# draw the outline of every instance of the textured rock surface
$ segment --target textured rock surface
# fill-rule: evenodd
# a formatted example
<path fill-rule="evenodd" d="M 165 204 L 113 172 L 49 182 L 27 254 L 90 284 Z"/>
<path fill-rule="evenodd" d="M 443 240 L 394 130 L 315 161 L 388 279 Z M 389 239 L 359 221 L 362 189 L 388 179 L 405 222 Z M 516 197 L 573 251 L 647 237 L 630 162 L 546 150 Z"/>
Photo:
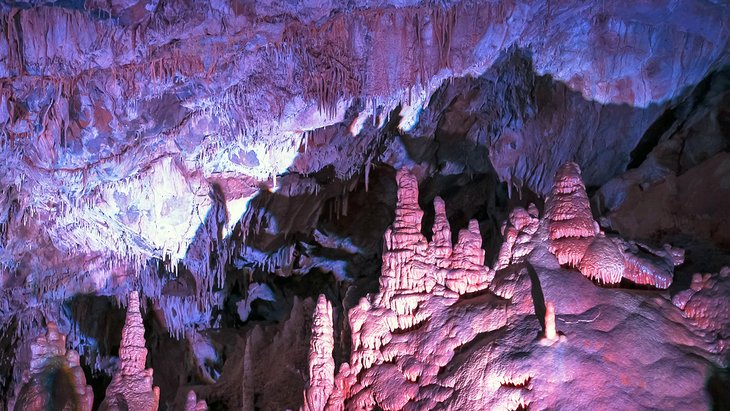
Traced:
<path fill-rule="evenodd" d="M 532 51 L 536 72 L 549 74 L 589 100 L 642 107 L 665 102 L 697 82 L 725 58 L 728 33 L 727 5 L 693 1 L 674 7 L 667 3 L 626 7 L 607 4 L 599 8 L 568 1 L 550 5 L 540 2 L 449 4 L 444 7 L 410 3 L 362 4 L 355 8 L 336 1 L 318 6 L 221 3 L 200 8 L 191 3 L 113 4 L 90 2 L 82 8 L 57 6 L 20 8 L 4 5 L 2 11 L 7 32 L 0 45 L 2 86 L 3 158 L 10 171 L 2 179 L 8 205 L 16 200 L 15 218 L 47 220 L 41 230 L 56 261 L 73 252 L 78 265 L 95 273 L 97 284 L 108 280 L 108 267 L 138 268 L 140 260 L 155 256 L 181 260 L 212 205 L 208 194 L 217 186 L 230 217 L 236 219 L 258 184 L 285 171 L 310 137 L 301 133 L 344 121 L 346 109 L 359 111 L 359 117 L 382 117 L 399 102 L 407 102 L 415 114 L 444 77 L 484 73 L 512 44 Z M 529 144 L 515 123 L 496 147 Z M 535 166 L 526 164 L 511 170 L 522 185 L 535 173 L 551 175 L 555 169 L 529 170 Z M 13 263 L 23 258 L 25 250 L 10 248 L 8 258 Z M 324 160 L 316 158 L 298 166 L 305 173 Z M 32 262 L 37 269 L 54 269 L 42 260 Z M 359 167 L 367 160 L 354 152 Z M 154 199 L 145 195 L 155 186 Z"/>
<path fill-rule="evenodd" d="M 51 322 L 47 324 L 47 332 L 36 339 L 30 346 L 30 361 L 29 368 L 23 371 L 22 386 L 15 401 L 9 402 L 8 409 L 38 411 L 50 409 L 91 411 L 94 398 L 92 388 L 86 384 L 86 379 L 80 364 L 79 354 L 73 350 L 66 350 L 66 336 L 58 331 L 57 325 Z"/>
<path fill-rule="evenodd" d="M 340 409 L 376 403 L 382 407 L 516 408 L 523 403 L 555 408 L 587 407 L 591 395 L 574 402 L 560 393 L 559 380 L 575 392 L 588 392 L 596 378 L 580 365 L 600 362 L 586 350 L 605 338 L 617 356 L 644 364 L 635 371 L 621 371 L 628 361 L 609 367 L 606 394 L 625 407 L 694 408 L 720 399 L 728 378 L 723 310 L 727 293 L 721 267 L 730 265 L 730 243 L 727 236 L 730 132 L 730 5 L 704 0 L 638 2 L 402 0 L 353 2 L 333 1 L 26 1 L 0 3 L 0 409 L 21 391 L 30 362 L 28 348 L 49 322 L 59 325 L 96 395 L 95 406 L 122 401 L 103 394 L 121 388 L 122 368 L 130 366 L 145 400 L 159 386 L 159 409 L 184 409 L 205 400 L 211 409 L 298 409 L 306 399 Z M 147 349 L 146 361 L 119 349 L 126 297 L 134 289 L 149 303 L 144 322 L 146 342 L 124 346 Z M 664 373 L 696 391 L 673 403 L 661 385 L 640 379 Z M 689 371 L 678 377 L 625 346 L 620 337 L 630 340 Z M 331 303 L 331 333 L 310 335 L 319 295 Z M 706 398 L 697 382 L 700 363 L 712 369 Z M 622 281 L 605 290 L 575 274 L 574 268 L 599 281 Z M 548 358 L 571 378 L 546 370 Z M 592 321 L 596 309 L 616 316 Z M 328 371 L 312 378 L 311 363 Z M 560 349 L 581 355 L 548 357 Z M 586 309 L 573 312 L 565 299 Z M 516 364 L 524 356 L 529 373 Z"/>
<path fill-rule="evenodd" d="M 716 308 L 704 305 L 726 291 L 727 268 L 716 276 L 698 276 L 682 312 L 673 306 L 666 293 L 602 288 L 576 273 L 562 269 L 538 234 L 532 238 L 533 246 L 523 261 L 494 272 L 484 266 L 481 238 L 471 230 L 462 230 L 453 251 L 444 253 L 444 244 L 437 246 L 443 228 L 443 202 L 437 202 L 433 242 L 429 243 L 420 235 L 421 213 L 415 200 L 418 193 L 414 177 L 403 171 L 398 173 L 398 207 L 393 225 L 386 233 L 381 291 L 364 299 L 348 313 L 352 332 L 353 350 L 350 363 L 341 364 L 333 393 L 329 394 L 331 383 L 321 385 L 320 396 L 330 395 L 326 409 L 497 409 L 514 410 L 527 407 L 539 409 L 633 408 L 702 409 L 711 403 L 703 387 L 713 364 L 722 364 L 727 353 L 726 336 L 706 339 L 707 329 L 724 334 L 728 323 L 723 305 Z M 456 266 L 462 280 L 475 278 L 469 295 L 461 295 L 445 286 L 445 280 Z M 521 227 L 531 219 L 525 210 L 514 212 L 511 224 Z M 316 322 L 313 334 L 316 340 L 329 325 Z M 427 261 L 436 255 L 442 255 L 442 259 Z M 465 264 L 472 271 L 460 271 Z M 558 338 L 556 323 L 562 334 Z"/>
<path fill-rule="evenodd" d="M 317 305 L 313 317 L 312 334 L 310 338 L 309 367 L 309 382 L 304 397 L 304 405 L 302 409 L 306 411 L 319 411 L 324 410 L 334 388 L 335 363 L 332 357 L 334 344 L 333 314 L 331 305 L 322 294 L 318 299 Z"/>
<path fill-rule="evenodd" d="M 152 387 L 152 380 L 153 370 L 145 367 L 147 359 L 147 350 L 144 336 L 145 330 L 141 319 L 139 296 L 134 290 L 129 296 L 126 318 L 119 350 L 120 358 L 120 368 L 115 374 L 106 392 L 106 396 L 101 405 L 102 410 L 129 410 L 154 411 L 158 410 L 160 392 L 158 387 Z"/>
<path fill-rule="evenodd" d="M 684 262 L 684 251 L 665 245 L 664 250 L 654 250 L 641 244 L 629 243 L 619 238 L 605 236 L 593 219 L 587 195 L 580 174 L 580 168 L 574 163 L 567 163 L 558 170 L 551 193 L 546 200 L 545 222 L 548 233 L 549 250 L 557 257 L 560 264 L 578 268 L 586 276 L 604 283 L 615 284 L 625 278 L 637 284 L 651 285 L 660 288 L 668 288 L 672 281 L 673 267 Z"/>

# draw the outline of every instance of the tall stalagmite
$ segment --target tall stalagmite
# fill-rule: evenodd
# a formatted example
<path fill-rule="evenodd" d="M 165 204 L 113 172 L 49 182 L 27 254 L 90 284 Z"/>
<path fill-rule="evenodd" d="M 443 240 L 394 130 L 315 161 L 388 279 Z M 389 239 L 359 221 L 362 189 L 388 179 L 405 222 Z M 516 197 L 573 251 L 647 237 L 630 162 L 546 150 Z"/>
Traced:
<path fill-rule="evenodd" d="M 119 351 L 120 361 L 120 368 L 116 373 L 106 391 L 106 396 L 101 405 L 101 410 L 118 411 L 127 410 L 154 411 L 158 410 L 160 392 L 158 387 L 153 387 L 152 383 L 153 369 L 145 369 L 147 350 L 145 346 L 144 327 L 140 311 L 139 295 L 137 291 L 132 291 L 129 296 L 129 300 L 125 322 L 122 332 L 122 338 Z"/>
<path fill-rule="evenodd" d="M 660 288 L 668 288 L 672 281 L 673 267 L 683 262 L 683 252 L 666 245 L 665 249 L 657 250 L 618 238 L 606 236 L 592 216 L 589 200 L 582 180 L 580 167 L 576 163 L 569 162 L 560 167 L 556 175 L 552 189 L 546 200 L 544 221 L 547 227 L 549 249 L 557 257 L 559 264 L 577 268 L 584 275 L 601 283 L 617 284 L 624 278 L 636 283 L 650 285 Z"/>
<path fill-rule="evenodd" d="M 313 327 L 310 341 L 309 364 L 309 384 L 305 392 L 303 411 L 323 411 L 334 388 L 335 363 L 332 356 L 334 345 L 333 313 L 331 304 L 324 295 L 320 295 L 317 304 L 313 317 Z"/>

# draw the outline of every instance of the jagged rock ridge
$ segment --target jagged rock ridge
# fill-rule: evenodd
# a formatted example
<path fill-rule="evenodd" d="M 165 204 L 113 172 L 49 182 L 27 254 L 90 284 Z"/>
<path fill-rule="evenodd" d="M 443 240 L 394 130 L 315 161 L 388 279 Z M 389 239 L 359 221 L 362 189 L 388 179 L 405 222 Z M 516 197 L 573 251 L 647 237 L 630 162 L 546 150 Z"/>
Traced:
<path fill-rule="evenodd" d="M 583 189 L 577 165 L 568 163 L 558 174 L 553 195 L 568 194 L 585 201 L 547 202 L 545 218 L 538 220 L 536 208 L 514 210 L 505 229 L 506 240 L 496 262 L 497 272 L 485 266 L 478 228 L 474 223 L 460 233 L 458 243 L 452 247 L 443 202 L 436 200 L 433 239 L 429 243 L 420 232 L 422 212 L 418 206 L 418 185 L 414 175 L 402 170 L 398 173 L 398 202 L 394 224 L 386 231 L 380 291 L 367 297 L 347 313 L 352 331 L 352 352 L 349 363 L 342 363 L 334 380 L 312 371 L 305 398 L 318 398 L 304 408 L 322 410 L 365 409 L 403 410 L 414 409 L 500 409 L 515 410 L 526 407 L 542 409 L 579 409 L 585 406 L 660 406 L 673 409 L 708 405 L 703 391 L 708 365 L 721 361 L 727 348 L 724 336 L 714 344 L 705 339 L 703 327 L 723 333 L 728 319 L 692 306 L 701 302 L 703 290 L 727 283 L 725 269 L 716 281 L 697 277 L 691 293 L 680 298 L 682 311 L 676 309 L 665 293 L 602 288 L 572 271 L 560 268 L 561 251 L 550 244 L 556 238 L 592 239 L 600 231 L 591 216 L 587 196 L 574 191 Z M 332 322 L 324 307 L 315 314 L 309 369 L 315 370 L 332 341 L 320 339 L 329 333 Z M 598 270 L 614 261 L 600 258 L 596 262 Z M 634 268 L 620 265 L 619 277 Z M 655 372 L 668 377 L 654 380 Z M 621 384 L 606 384 L 613 379 Z"/>

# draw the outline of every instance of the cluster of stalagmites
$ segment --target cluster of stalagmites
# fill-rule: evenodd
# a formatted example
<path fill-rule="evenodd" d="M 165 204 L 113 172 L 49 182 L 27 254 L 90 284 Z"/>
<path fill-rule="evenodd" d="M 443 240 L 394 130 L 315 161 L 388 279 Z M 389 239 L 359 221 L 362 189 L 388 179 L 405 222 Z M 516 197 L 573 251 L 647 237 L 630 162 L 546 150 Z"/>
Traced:
<path fill-rule="evenodd" d="M 397 205 L 394 222 L 385 232 L 379 292 L 365 297 L 347 313 L 352 337 L 350 362 L 341 364 L 337 373 L 333 356 L 335 341 L 332 304 L 320 295 L 315 309 L 309 352 L 309 379 L 304 394 L 302 409 L 307 411 L 381 408 L 388 410 L 433 409 L 443 405 L 454 392 L 455 381 L 442 378 L 441 371 L 455 357 L 457 349 L 482 334 L 507 326 L 506 304 L 519 304 L 515 291 L 519 269 L 539 244 L 544 243 L 560 264 L 577 268 L 583 275 L 603 283 L 616 283 L 624 279 L 665 289 L 671 282 L 673 265 L 681 263 L 682 253 L 670 247 L 658 250 L 605 235 L 593 219 L 578 165 L 570 163 L 561 167 L 546 203 L 544 219 L 534 205 L 513 210 L 503 228 L 504 241 L 493 268 L 487 267 L 478 223 L 474 219 L 460 232 L 454 245 L 444 203 L 438 196 L 434 202 L 434 219 L 431 242 L 421 232 L 423 212 L 418 205 L 418 181 L 404 169 L 397 173 Z M 119 354 L 120 367 L 107 389 L 101 410 L 158 410 L 160 390 L 152 385 L 152 370 L 145 368 L 147 354 L 138 292 L 130 294 Z M 90 409 L 93 397 L 79 366 L 78 354 L 65 348 L 65 337 L 50 323 L 47 335 L 38 338 L 34 345 L 30 371 L 26 373 L 15 409 L 44 409 L 50 400 L 41 397 L 44 374 L 68 370 L 74 394 L 69 400 L 75 409 Z M 697 275 L 691 289 L 675 298 L 675 303 L 702 328 L 718 329 L 717 325 L 727 323 L 726 313 L 707 304 L 730 284 L 726 271 L 717 279 Z M 551 345 L 562 338 L 557 331 L 554 303 L 547 301 L 545 307 L 542 342 Z M 486 296 L 486 302 L 477 309 L 460 309 L 458 303 L 465 294 Z M 200 411 L 208 408 L 191 390 L 185 401 L 185 410 Z M 508 395 L 508 404 L 524 404 L 520 388 Z M 506 374 L 501 377 L 510 385 L 515 377 Z"/>
<path fill-rule="evenodd" d="M 57 326 L 52 322 L 47 325 L 47 334 L 38 337 L 31 347 L 30 369 L 24 373 L 21 389 L 15 402 L 14 410 L 44 410 L 48 409 L 71 410 L 91 410 L 93 403 L 93 391 L 86 383 L 83 371 L 79 364 L 78 352 L 65 349 L 66 336 L 58 331 Z M 144 335 L 145 331 L 140 311 L 140 303 L 138 291 L 132 291 L 129 296 L 126 319 L 122 331 L 122 337 L 119 350 L 119 367 L 107 389 L 105 397 L 100 406 L 100 410 L 119 411 L 135 410 L 144 411 L 155 411 L 159 408 L 160 389 L 153 386 L 153 370 L 145 368 L 147 353 Z M 185 405 L 185 411 L 207 411 L 206 401 L 198 401 L 196 393 L 190 390 Z"/>
<path fill-rule="evenodd" d="M 514 291 L 508 283 L 515 277 L 505 273 L 500 284 L 492 284 L 496 272 L 520 265 L 535 248 L 536 243 L 545 241 L 561 265 L 576 267 L 584 275 L 603 283 L 616 283 L 625 278 L 635 283 L 665 288 L 671 283 L 673 266 L 682 262 L 682 253 L 667 246 L 664 250 L 657 250 L 604 235 L 593 218 L 577 164 L 567 163 L 558 173 L 542 219 L 535 205 L 513 210 L 503 228 L 504 240 L 493 269 L 485 266 L 481 235 L 476 221 L 471 220 L 467 228 L 459 232 L 457 243 L 452 246 L 450 229 L 443 201 L 437 197 L 434 202 L 435 216 L 430 243 L 421 232 L 422 211 L 418 204 L 418 183 L 414 176 L 403 170 L 397 173 L 398 192 L 395 220 L 384 236 L 384 249 L 379 293 L 363 298 L 348 314 L 352 335 L 352 351 L 349 363 L 344 363 L 335 375 L 331 354 L 333 347 L 332 310 L 322 296 L 315 314 L 310 353 L 310 382 L 305 394 L 305 410 L 371 409 L 377 406 L 383 409 L 432 409 L 442 405 L 453 391 L 453 382 L 443 381 L 437 374 L 454 357 L 456 349 L 479 334 L 497 329 L 506 324 L 502 309 L 485 309 L 482 322 L 470 320 L 457 325 L 440 315 L 459 301 L 460 296 L 469 293 L 485 292 L 510 300 Z M 554 303 L 547 301 L 542 342 L 550 345 L 562 338 L 556 328 Z M 521 404 L 523 400 L 518 393 L 512 403 Z"/>
<path fill-rule="evenodd" d="M 421 232 L 421 221 L 423 213 L 418 204 L 418 184 L 414 175 L 402 170 L 397 174 L 398 194 L 395 221 L 385 234 L 383 260 L 380 281 L 380 293 L 363 298 L 348 314 L 352 335 L 352 350 L 351 361 L 342 365 L 336 376 L 331 358 L 333 340 L 331 307 L 321 296 L 315 314 L 310 356 L 310 382 L 305 394 L 304 410 L 343 410 L 347 399 L 360 408 L 371 408 L 377 404 L 386 409 L 408 409 L 408 402 L 431 400 L 431 405 L 423 402 L 419 406 L 428 408 L 440 401 L 437 391 L 434 398 L 416 398 L 419 386 L 432 384 L 436 391 L 439 386 L 436 381 L 439 367 L 447 363 L 453 353 L 452 347 L 462 343 L 462 336 L 445 336 L 442 342 L 445 349 L 434 346 L 418 349 L 418 343 L 411 344 L 411 349 L 405 348 L 407 341 L 398 339 L 398 335 L 423 326 L 435 312 L 456 303 L 460 295 L 486 289 L 495 273 L 484 265 L 481 235 L 476 221 L 471 221 L 468 228 L 460 231 L 456 245 L 452 246 L 450 229 L 443 200 L 435 199 L 435 215 L 432 240 L 428 241 Z M 396 391 L 380 390 L 388 380 Z M 471 333 L 465 330 L 463 338 L 468 339 Z"/>
<path fill-rule="evenodd" d="M 682 263 L 684 259 L 684 251 L 666 245 L 660 250 L 653 249 L 645 245 L 605 235 L 593 219 L 587 194 L 581 178 L 579 165 L 573 163 L 567 163 L 558 170 L 550 196 L 545 201 L 545 218 L 548 231 L 548 242 L 550 251 L 557 257 L 560 264 L 576 268 L 584 275 L 602 283 L 611 284 L 619 283 L 624 278 L 636 284 L 648 285 L 660 288 L 667 288 L 672 283 L 673 267 Z"/>

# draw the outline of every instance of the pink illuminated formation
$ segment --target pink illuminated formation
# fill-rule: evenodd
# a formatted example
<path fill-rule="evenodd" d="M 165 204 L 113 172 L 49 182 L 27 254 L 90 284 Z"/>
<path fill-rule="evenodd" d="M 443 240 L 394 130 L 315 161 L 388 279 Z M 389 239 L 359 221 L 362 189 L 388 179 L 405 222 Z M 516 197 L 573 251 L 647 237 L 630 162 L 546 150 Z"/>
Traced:
<path fill-rule="evenodd" d="M 672 281 L 673 266 L 683 263 L 683 251 L 666 246 L 663 250 L 654 250 L 646 246 L 636 243 L 627 242 L 619 238 L 606 236 L 593 219 L 587 194 L 582 180 L 579 166 L 574 163 L 566 163 L 557 172 L 551 193 L 546 200 L 545 209 L 549 239 L 549 249 L 557 257 L 560 264 L 575 267 L 584 275 L 605 284 L 619 283 L 624 278 L 638 284 L 650 285 L 659 288 L 668 288 Z"/>
<path fill-rule="evenodd" d="M 439 198 L 434 199 L 433 236 L 429 242 L 421 232 L 422 211 L 419 207 L 417 178 L 403 169 L 397 173 L 398 193 L 394 223 L 385 232 L 379 293 L 368 295 L 347 312 L 352 339 L 350 361 L 342 364 L 335 375 L 332 357 L 334 342 L 332 307 L 321 295 L 314 315 L 309 357 L 309 382 L 304 395 L 304 410 L 347 410 L 504 409 L 571 409 L 615 403 L 618 408 L 638 403 L 677 406 L 667 394 L 672 386 L 643 380 L 658 362 L 645 359 L 648 352 L 657 358 L 675 358 L 691 370 L 707 366 L 682 356 L 672 344 L 653 347 L 650 351 L 625 346 L 628 332 L 639 332 L 646 341 L 673 340 L 674 322 L 679 321 L 677 313 L 663 314 L 669 301 L 659 298 L 641 303 L 643 297 L 626 290 L 598 287 L 554 263 L 577 267 L 586 276 L 605 282 L 617 282 L 626 277 L 635 283 L 666 287 L 672 276 L 667 265 L 680 262 L 682 254 L 670 248 L 657 250 L 603 235 L 593 218 L 577 164 L 562 166 L 542 220 L 535 205 L 513 210 L 503 228 L 504 241 L 492 269 L 485 265 L 481 234 L 475 220 L 459 232 L 457 244 L 452 244 L 445 203 Z M 680 296 L 686 315 L 698 326 L 715 330 L 727 319 L 704 305 L 716 295 L 719 282 L 699 276 L 691 294 Z M 652 387 L 640 393 L 609 382 L 622 378 L 637 379 L 637 383 Z M 692 387 L 705 384 L 698 374 L 672 375 Z M 613 367 L 611 361 L 624 358 L 637 366 L 633 371 Z M 687 394 L 687 404 L 700 404 L 704 399 Z M 537 304 L 545 304 L 544 318 L 537 319 Z M 641 317 L 634 314 L 638 304 L 644 304 Z M 691 338 L 690 344 L 700 347 L 704 344 Z M 579 401 L 571 392 L 585 393 Z M 605 375 L 598 371 L 608 361 Z M 600 351 L 592 348 L 601 340 Z M 608 387 L 596 393 L 595 386 Z M 678 347 L 688 343 L 680 338 Z"/>
<path fill-rule="evenodd" d="M 709 273 L 703 274 L 698 273 L 693 276 L 691 287 L 674 296 L 673 302 L 676 306 L 683 310 L 683 314 L 696 326 L 704 332 L 718 337 L 720 347 L 724 350 L 730 347 L 730 309 L 730 301 L 727 297 L 730 293 L 730 267 L 724 267 L 720 272 L 714 275 Z"/>
<path fill-rule="evenodd" d="M 504 241 L 500 249 L 495 267 L 495 270 L 503 269 L 512 264 L 522 262 L 527 255 L 533 250 L 534 246 L 532 239 L 539 227 L 538 211 L 534 204 L 530 204 L 527 210 L 521 208 L 517 208 L 511 211 L 508 221 L 503 224 L 502 231 Z"/>
<path fill-rule="evenodd" d="M 333 315 L 331 305 L 324 295 L 320 295 L 318 300 L 313 319 L 313 328 L 310 342 L 309 363 L 309 386 L 305 393 L 303 411 L 323 411 L 334 388 L 335 365 L 332 355 L 334 344 Z"/>
<path fill-rule="evenodd" d="M 144 329 L 140 312 L 138 291 L 132 291 L 129 296 L 126 319 L 122 332 L 122 338 L 119 351 L 120 363 L 120 368 L 114 376 L 106 391 L 106 396 L 101 405 L 101 410 L 126 410 L 157 411 L 159 403 L 159 388 L 152 385 L 153 369 L 145 369 L 147 350 L 145 346 Z"/>
<path fill-rule="evenodd" d="M 91 411 L 93 403 L 93 392 L 91 386 L 86 385 L 86 379 L 79 362 L 79 355 L 76 351 L 65 348 L 66 336 L 59 332 L 55 323 L 49 322 L 47 326 L 47 333 L 38 337 L 31 345 L 30 369 L 24 372 L 22 380 L 22 388 L 15 403 L 14 409 L 20 411 L 41 411 L 53 409 Z M 54 395 L 50 393 L 60 393 L 61 395 Z"/>
<path fill-rule="evenodd" d="M 543 0 L 17 0 L 0 2 L 0 411 L 91 410 L 338 410 L 720 410 L 730 402 L 730 270 L 730 225 L 730 0 L 557 1 Z"/>
<path fill-rule="evenodd" d="M 497 314 L 494 318 L 481 321 L 474 327 L 457 331 L 459 318 L 448 318 L 442 313 L 446 308 L 456 303 L 462 294 L 486 290 L 495 273 L 484 265 L 484 251 L 477 221 L 470 221 L 468 228 L 460 231 L 457 243 L 452 246 L 450 229 L 444 203 L 439 197 L 434 200 L 435 215 L 432 242 L 427 241 L 421 232 L 422 211 L 418 205 L 418 184 L 416 178 L 404 169 L 397 173 L 398 190 L 395 222 L 386 231 L 379 293 L 364 298 L 348 313 L 352 334 L 352 348 L 351 361 L 342 365 L 332 385 L 329 372 L 331 363 L 321 356 L 331 354 L 331 308 L 321 296 L 315 316 L 310 356 L 310 386 L 305 395 L 305 409 L 343 410 L 346 402 L 357 408 L 370 409 L 377 404 L 385 410 L 403 409 L 409 404 L 420 403 L 423 410 L 436 406 L 450 390 L 444 387 L 435 390 L 419 390 L 419 386 L 438 385 L 438 371 L 454 354 L 454 349 L 478 333 L 495 328 L 504 323 L 504 316 Z M 421 341 L 404 338 L 411 332 L 420 329 L 430 331 Z M 321 392 L 316 396 L 310 391 L 321 386 Z"/>
<path fill-rule="evenodd" d="M 555 318 L 555 311 L 554 304 L 551 302 L 546 303 L 545 326 L 545 339 L 552 341 L 557 340 L 558 336 L 556 329 Z"/>

